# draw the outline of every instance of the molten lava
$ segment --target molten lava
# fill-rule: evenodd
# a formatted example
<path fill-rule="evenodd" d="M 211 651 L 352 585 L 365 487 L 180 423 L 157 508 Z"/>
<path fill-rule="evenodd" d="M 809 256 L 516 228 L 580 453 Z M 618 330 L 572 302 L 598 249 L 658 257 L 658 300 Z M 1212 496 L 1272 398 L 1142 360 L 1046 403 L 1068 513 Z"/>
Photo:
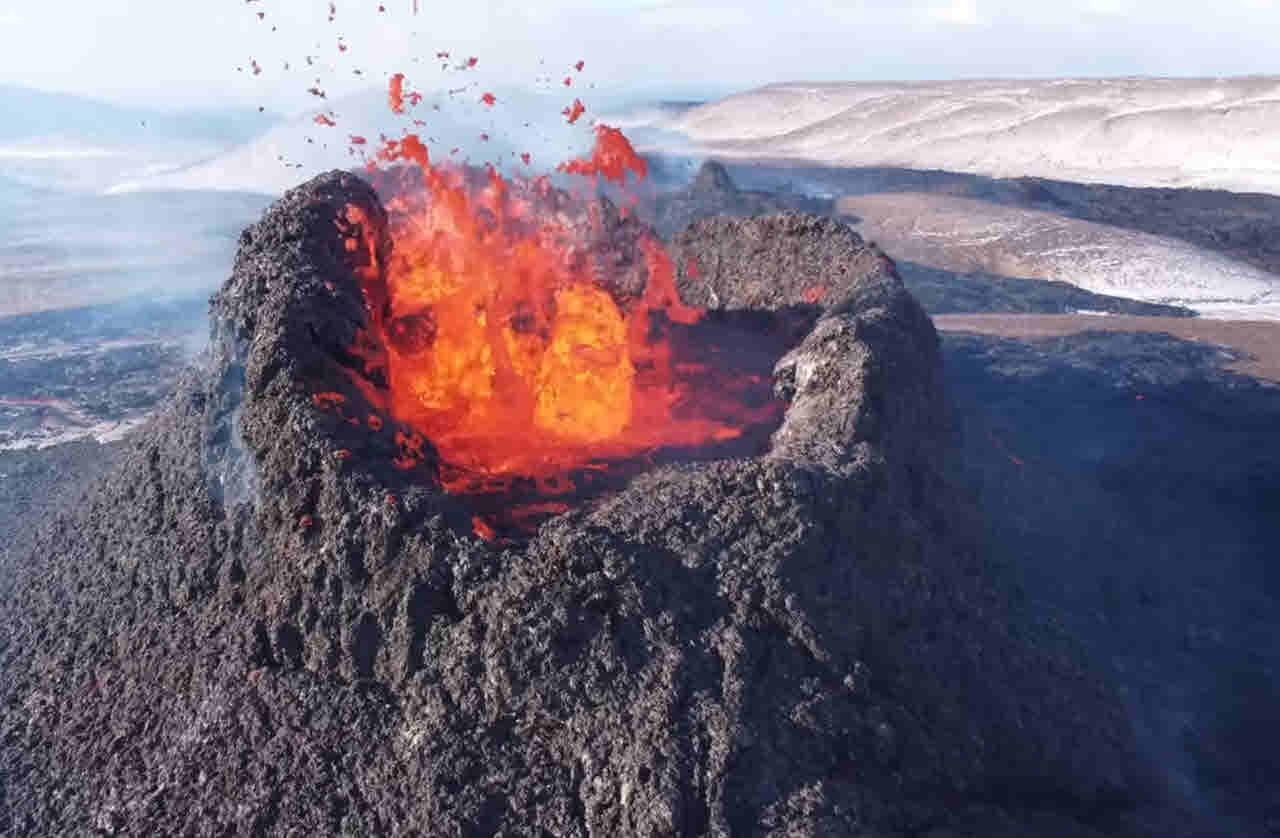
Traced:
<path fill-rule="evenodd" d="M 366 231 L 364 239 L 347 240 L 350 248 L 367 250 L 362 276 L 370 326 L 351 349 L 372 379 L 385 383 L 374 399 L 411 433 L 396 430 L 398 468 L 411 469 L 423 462 L 426 439 L 439 454 L 438 478 L 448 492 L 481 498 L 474 528 L 482 535 L 525 528 L 565 508 L 607 472 L 626 470 L 625 463 L 650 463 L 663 453 L 719 446 L 777 423 L 784 407 L 771 396 L 769 370 L 714 363 L 706 349 L 690 349 L 704 312 L 681 303 L 666 252 L 656 240 L 640 242 L 648 273 L 643 292 L 625 293 L 585 254 L 583 236 L 542 205 L 552 189 L 545 179 L 512 185 L 490 168 L 485 184 L 469 183 L 465 170 L 434 166 L 422 141 L 413 134 L 384 143 L 379 160 L 416 162 L 422 173 L 422 184 L 387 199 L 393 248 L 388 262 L 380 265 L 366 216 L 350 206 L 346 223 Z M 566 164 L 566 170 L 623 181 L 628 170 L 643 178 L 644 163 L 620 132 L 600 125 L 592 158 Z"/>

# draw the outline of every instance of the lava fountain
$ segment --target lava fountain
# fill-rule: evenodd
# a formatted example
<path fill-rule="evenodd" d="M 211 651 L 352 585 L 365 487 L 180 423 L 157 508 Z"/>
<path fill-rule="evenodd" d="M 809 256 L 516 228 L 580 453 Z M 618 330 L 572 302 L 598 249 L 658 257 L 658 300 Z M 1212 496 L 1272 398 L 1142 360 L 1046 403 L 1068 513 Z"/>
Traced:
<path fill-rule="evenodd" d="M 735 317 L 685 305 L 677 292 L 672 264 L 660 241 L 645 232 L 629 244 L 636 259 L 594 258 L 586 233 L 607 223 L 608 204 L 571 200 L 545 178 L 507 181 L 492 168 L 483 171 L 433 165 L 425 145 L 413 134 L 383 143 L 378 159 L 396 165 L 377 174 L 389 215 L 390 255 L 379 253 L 374 236 L 348 236 L 348 249 L 363 249 L 361 276 L 368 323 L 350 352 L 364 363 L 367 395 L 404 427 L 397 466 L 408 470 L 423 464 L 426 439 L 438 455 L 437 478 L 447 491 L 473 500 L 477 532 L 487 536 L 528 529 L 541 520 L 659 461 L 759 453 L 786 409 L 772 394 L 772 364 L 786 348 L 783 332 L 770 318 Z M 598 125 L 595 149 L 589 158 L 566 163 L 562 170 L 625 183 L 627 173 L 643 178 L 646 165 L 618 130 Z M 348 230 L 371 229 L 359 207 L 347 210 Z"/>

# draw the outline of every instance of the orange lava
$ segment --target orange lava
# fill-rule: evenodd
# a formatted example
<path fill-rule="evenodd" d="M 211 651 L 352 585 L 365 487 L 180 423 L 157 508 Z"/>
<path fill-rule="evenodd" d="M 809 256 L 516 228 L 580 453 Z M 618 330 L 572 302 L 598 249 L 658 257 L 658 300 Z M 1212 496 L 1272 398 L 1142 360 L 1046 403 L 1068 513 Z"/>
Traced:
<path fill-rule="evenodd" d="M 403 85 L 405 77 L 403 73 L 395 73 L 390 80 L 389 91 L 388 96 L 390 109 L 397 114 L 402 114 L 404 111 L 404 96 Z"/>
<path fill-rule="evenodd" d="M 620 130 L 602 124 L 596 126 L 596 143 L 590 157 L 566 162 L 560 166 L 559 170 L 575 174 L 591 176 L 603 176 L 606 180 L 625 185 L 626 171 L 631 170 L 639 180 L 647 176 L 647 162 L 638 155 L 629 141 Z"/>
<path fill-rule="evenodd" d="M 472 522 L 475 533 L 483 539 L 491 542 L 497 540 L 497 532 L 484 519 L 479 516 L 473 516 Z"/>
<path fill-rule="evenodd" d="M 572 106 L 565 108 L 562 112 L 566 117 L 569 124 L 574 124 L 582 115 L 585 111 L 585 107 L 579 99 L 575 99 Z"/>
<path fill-rule="evenodd" d="M 541 216 L 535 193 L 550 189 L 546 181 L 534 181 L 526 191 L 516 190 L 491 167 L 485 184 L 466 183 L 463 171 L 434 165 L 422 140 L 414 134 L 386 142 L 377 154 L 380 161 L 417 164 L 424 185 L 387 199 L 393 247 L 389 261 L 381 266 L 371 237 L 354 243 L 368 255 L 361 275 L 370 323 L 349 351 L 364 360 L 366 372 L 386 385 L 374 400 L 398 422 L 396 467 L 410 470 L 427 460 L 428 440 L 439 456 L 439 480 L 449 493 L 488 496 L 517 484 L 536 486 L 535 500 L 503 510 L 502 525 L 520 527 L 569 508 L 554 498 L 575 492 L 575 474 L 609 469 L 611 462 L 649 458 L 656 450 L 697 448 L 737 439 L 745 428 L 776 420 L 783 407 L 771 397 L 748 406 L 734 401 L 735 384 L 706 388 L 707 364 L 682 357 L 670 338 L 673 329 L 692 328 L 705 313 L 680 301 L 669 257 L 657 240 L 640 241 L 649 279 L 638 299 L 615 293 L 590 262 L 575 257 L 577 242 L 552 212 Z M 646 166 L 620 131 L 598 125 L 592 156 L 565 164 L 564 170 L 623 182 L 627 171 L 644 178 Z M 365 214 L 352 205 L 346 219 L 353 228 L 368 229 Z M 494 538 L 493 520 L 479 517 L 476 532 Z"/>
<path fill-rule="evenodd" d="M 345 403 L 346 398 L 343 394 L 334 392 L 315 393 L 312 397 L 313 404 L 322 409 L 327 409 Z"/>

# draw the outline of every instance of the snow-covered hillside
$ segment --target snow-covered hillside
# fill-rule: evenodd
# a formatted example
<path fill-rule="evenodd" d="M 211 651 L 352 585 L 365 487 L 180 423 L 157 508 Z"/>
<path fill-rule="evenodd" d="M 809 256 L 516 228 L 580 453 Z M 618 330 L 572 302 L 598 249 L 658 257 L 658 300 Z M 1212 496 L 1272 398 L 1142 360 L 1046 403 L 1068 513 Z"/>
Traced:
<path fill-rule="evenodd" d="M 1268 316 L 1264 310 L 1280 310 L 1280 277 L 1177 239 L 1118 228 L 1043 212 L 936 194 L 893 193 L 843 197 L 838 210 L 857 218 L 856 229 L 898 259 L 955 272 L 980 271 L 1005 276 L 1063 281 L 1090 291 L 1146 301 L 1184 305 L 1210 315 Z"/>
<path fill-rule="evenodd" d="M 1122 185 L 1213 188 L 1280 193 L 1280 76 L 1219 79 L 1149 79 L 925 82 L 917 83 L 795 83 L 771 85 L 689 110 L 670 124 L 704 149 L 722 156 L 790 158 L 844 166 L 886 166 L 945 170 L 996 176 L 1027 176 Z"/>

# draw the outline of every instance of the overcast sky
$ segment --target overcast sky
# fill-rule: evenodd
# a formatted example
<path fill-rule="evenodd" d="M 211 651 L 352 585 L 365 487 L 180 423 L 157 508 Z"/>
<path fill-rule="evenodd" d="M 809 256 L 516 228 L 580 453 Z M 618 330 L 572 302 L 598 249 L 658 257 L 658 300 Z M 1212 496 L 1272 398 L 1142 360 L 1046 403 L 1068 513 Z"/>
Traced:
<path fill-rule="evenodd" d="M 577 88 L 585 98 L 628 93 L 708 98 L 774 81 L 1133 75 L 1209 75 L 1272 74 L 1280 71 L 1280 3 L 1267 0 L 893 0 L 419 0 L 420 13 L 412 14 L 413 0 L 371 0 L 337 0 L 332 23 L 325 0 L 0 0 L 0 82 L 80 93 L 129 103 L 204 105 L 247 104 L 294 112 L 312 104 L 305 91 L 319 77 L 332 95 L 383 81 L 390 72 L 403 70 L 421 86 L 448 82 L 433 59 L 437 50 L 478 57 L 477 78 L 530 84 L 542 72 L 560 77 L 579 58 L 588 63 Z M 251 74 L 250 59 L 260 62 L 261 76 Z"/>

